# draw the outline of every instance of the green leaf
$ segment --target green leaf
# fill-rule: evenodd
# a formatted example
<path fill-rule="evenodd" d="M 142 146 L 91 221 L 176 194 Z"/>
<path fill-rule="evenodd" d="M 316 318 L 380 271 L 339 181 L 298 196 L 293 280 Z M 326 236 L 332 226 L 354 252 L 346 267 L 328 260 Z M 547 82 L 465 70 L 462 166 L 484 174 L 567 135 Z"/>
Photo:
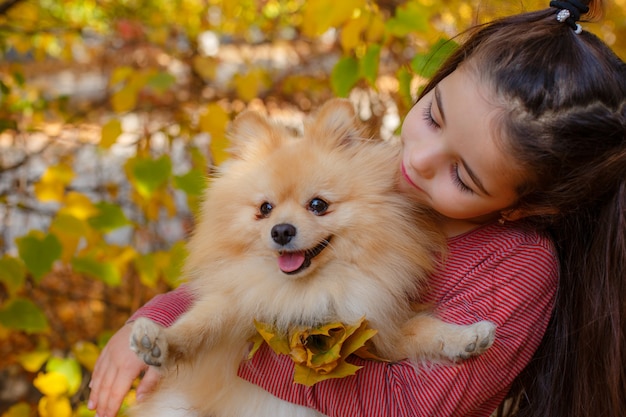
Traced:
<path fill-rule="evenodd" d="M 174 176 L 174 183 L 175 187 L 180 189 L 189 195 L 197 196 L 202 195 L 207 185 L 206 177 L 203 172 L 197 169 L 191 169 L 185 174 L 181 176 Z"/>
<path fill-rule="evenodd" d="M 23 331 L 27 333 L 37 333 L 42 332 L 48 329 L 48 322 L 46 317 L 39 307 L 29 300 L 20 298 L 16 298 L 8 302 L 0 311 L 0 322 L 3 326 L 11 329 Z"/>
<path fill-rule="evenodd" d="M 128 161 L 133 183 L 139 194 L 146 198 L 150 197 L 157 189 L 166 184 L 171 174 L 171 159 L 165 155 L 158 159 L 144 158 L 137 158 Z"/>
<path fill-rule="evenodd" d="M 112 204 L 108 202 L 101 202 L 94 205 L 98 212 L 98 214 L 88 219 L 88 223 L 94 228 L 103 232 L 108 232 L 131 224 L 121 208 L 117 205 Z"/>
<path fill-rule="evenodd" d="M 361 73 L 371 86 L 375 86 L 377 78 L 380 59 L 380 55 L 381 47 L 377 44 L 369 45 L 365 54 L 361 60 L 360 65 Z"/>
<path fill-rule="evenodd" d="M 99 261 L 94 258 L 89 256 L 84 256 L 86 257 L 74 258 L 71 263 L 73 268 L 76 272 L 85 274 L 92 277 L 100 280 L 112 287 L 118 287 L 121 283 L 121 277 L 117 269 L 113 263 L 104 261 Z"/>
<path fill-rule="evenodd" d="M 1 133 L 6 130 L 17 130 L 17 125 L 16 121 L 9 119 L 0 119 L 0 133 Z"/>
<path fill-rule="evenodd" d="M 411 88 L 411 83 L 413 76 L 409 70 L 409 69 L 403 66 L 397 71 L 396 76 L 399 82 L 399 94 L 403 101 L 405 106 L 408 108 L 412 107 L 413 103 L 413 98 Z"/>
<path fill-rule="evenodd" d="M 359 63 L 354 57 L 344 57 L 337 62 L 331 73 L 331 85 L 335 94 L 340 97 L 347 97 L 350 91 L 359 79 Z"/>
<path fill-rule="evenodd" d="M 14 295 L 24 284 L 26 276 L 26 270 L 24 264 L 19 259 L 4 255 L 4 257 L 0 259 L 0 282 L 3 282 L 7 288 L 9 294 Z"/>
<path fill-rule="evenodd" d="M 139 274 L 140 280 L 143 284 L 149 287 L 153 288 L 156 286 L 159 276 L 159 272 L 156 265 L 155 254 L 148 253 L 148 254 L 138 256 L 134 260 L 134 264 L 136 269 Z"/>
<path fill-rule="evenodd" d="M 149 77 L 147 81 L 147 85 L 151 88 L 157 92 L 162 94 L 174 84 L 176 80 L 174 76 L 166 72 L 159 72 Z"/>
<path fill-rule="evenodd" d="M 62 251 L 62 246 L 57 237 L 53 234 L 48 234 L 44 236 L 39 232 L 32 230 L 29 234 L 16 240 L 17 245 L 20 257 L 24 262 L 27 268 L 33 275 L 37 282 L 41 281 L 44 275 L 51 270 L 54 262 L 60 258 Z"/>
<path fill-rule="evenodd" d="M 169 252 L 169 256 L 165 265 L 162 265 L 162 271 L 167 284 L 172 287 L 178 287 L 181 283 L 181 279 L 183 264 L 188 255 L 188 251 L 184 242 L 180 241 L 171 246 Z"/>
<path fill-rule="evenodd" d="M 76 393 L 80 387 L 82 379 L 82 373 L 81 368 L 77 360 L 73 358 L 65 358 L 51 357 L 46 366 L 46 372 L 55 372 L 63 375 L 66 377 L 68 384 L 68 394 L 72 395 Z"/>
<path fill-rule="evenodd" d="M 412 69 L 418 74 L 425 78 L 431 78 L 436 71 L 458 46 L 454 41 L 450 40 L 440 39 L 431 48 L 429 52 L 422 54 L 417 54 L 411 62 Z"/>
<path fill-rule="evenodd" d="M 429 29 L 429 13 L 426 13 L 423 6 L 415 3 L 416 2 L 408 2 L 403 5 L 396 8 L 396 15 L 388 20 L 386 23 L 386 32 L 396 37 L 402 38 L 411 33 L 422 32 L 427 32 Z"/>
<path fill-rule="evenodd" d="M 21 402 L 11 406 L 6 413 L 1 416 L 6 417 L 29 417 L 32 415 L 31 410 L 31 406 L 25 402 Z"/>

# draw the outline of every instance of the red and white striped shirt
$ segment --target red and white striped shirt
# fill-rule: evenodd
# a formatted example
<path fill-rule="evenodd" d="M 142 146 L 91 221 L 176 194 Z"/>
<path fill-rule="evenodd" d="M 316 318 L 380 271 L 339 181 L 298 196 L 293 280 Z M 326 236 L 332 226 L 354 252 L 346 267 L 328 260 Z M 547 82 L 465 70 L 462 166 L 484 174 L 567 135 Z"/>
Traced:
<path fill-rule="evenodd" d="M 548 324 L 556 292 L 558 276 L 558 263 L 556 251 L 550 239 L 520 224 L 508 223 L 487 225 L 448 240 L 449 250 L 443 270 L 432 277 L 431 288 L 422 301 L 435 304 L 435 313 L 443 320 L 460 324 L 470 324 L 480 320 L 489 320 L 497 325 L 495 342 L 489 350 L 478 357 L 453 365 L 416 365 L 405 361 L 391 364 L 353 358 L 353 363 L 363 366 L 354 376 L 323 381 L 309 387 L 293 383 L 293 364 L 288 356 L 277 356 L 267 347 L 261 348 L 251 360 L 242 364 L 239 371 L 241 377 L 262 387 L 274 395 L 287 401 L 313 408 L 331 417 L 476 416 L 489 416 L 503 400 L 513 380 L 527 364 L 538 346 Z M 165 326 L 171 325 L 191 304 L 192 299 L 183 286 L 175 291 L 155 297 L 134 315 L 148 317 Z"/>

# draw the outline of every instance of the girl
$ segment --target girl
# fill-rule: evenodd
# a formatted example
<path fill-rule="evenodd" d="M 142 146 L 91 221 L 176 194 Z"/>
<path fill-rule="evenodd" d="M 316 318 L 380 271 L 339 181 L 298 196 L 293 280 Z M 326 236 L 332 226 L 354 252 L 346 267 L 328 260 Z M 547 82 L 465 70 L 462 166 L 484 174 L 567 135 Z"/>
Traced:
<path fill-rule="evenodd" d="M 263 349 L 240 367 L 240 376 L 285 400 L 314 408 L 330 416 L 489 416 L 509 393 L 519 403 L 507 412 L 522 416 L 626 416 L 626 65 L 602 42 L 578 25 L 580 17 L 597 17 L 601 1 L 570 0 L 550 3 L 549 9 L 508 17 L 477 28 L 431 80 L 404 121 L 402 130 L 403 152 L 403 186 L 410 195 L 441 213 L 450 253 L 442 270 L 432 277 L 432 290 L 425 297 L 444 320 L 466 325 L 481 319 L 497 323 L 496 341 L 487 353 L 457 365 L 417 366 L 402 362 L 393 364 L 354 360 L 364 367 L 354 377 L 321 382 L 310 388 L 293 383 L 291 359 Z M 128 348 L 129 324 L 113 337 L 101 355 L 93 375 L 90 408 L 98 410 L 99 417 L 113 417 L 132 381 L 145 367 Z M 182 289 L 156 298 L 136 313 L 168 326 L 189 307 L 192 298 Z M 155 380 L 155 373 L 148 371 L 137 393 L 145 392 Z"/>

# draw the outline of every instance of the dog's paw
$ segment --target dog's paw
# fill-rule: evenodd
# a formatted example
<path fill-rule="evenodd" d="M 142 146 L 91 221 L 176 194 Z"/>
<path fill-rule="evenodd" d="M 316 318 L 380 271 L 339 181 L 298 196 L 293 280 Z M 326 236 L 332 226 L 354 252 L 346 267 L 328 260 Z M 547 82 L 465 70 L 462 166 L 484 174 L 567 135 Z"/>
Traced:
<path fill-rule="evenodd" d="M 162 366 L 167 360 L 168 345 L 162 327 L 154 322 L 146 318 L 139 318 L 133 324 L 130 340 L 130 347 L 146 364 L 158 367 Z"/>
<path fill-rule="evenodd" d="M 491 347 L 495 339 L 495 334 L 496 326 L 492 323 L 488 321 L 481 321 L 471 325 L 465 326 L 461 331 L 454 335 L 450 335 L 444 340 L 443 347 L 443 354 L 449 359 L 453 361 L 464 360 L 474 356 L 480 355 Z"/>

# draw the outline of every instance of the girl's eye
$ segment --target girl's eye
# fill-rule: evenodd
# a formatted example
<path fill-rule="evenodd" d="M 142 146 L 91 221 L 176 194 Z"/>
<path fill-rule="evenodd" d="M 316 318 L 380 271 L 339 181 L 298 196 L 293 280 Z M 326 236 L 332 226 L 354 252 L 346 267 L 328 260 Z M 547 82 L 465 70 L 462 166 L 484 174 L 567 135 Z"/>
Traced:
<path fill-rule="evenodd" d="M 315 215 L 320 216 L 324 214 L 327 210 L 329 206 L 327 202 L 320 198 L 313 198 L 309 203 L 308 209 L 311 212 Z"/>
<path fill-rule="evenodd" d="M 265 202 L 260 205 L 259 209 L 259 213 L 258 217 L 261 218 L 265 218 L 269 216 L 273 208 L 272 204 L 268 202 Z"/>
<path fill-rule="evenodd" d="M 423 110 L 423 118 L 427 123 L 430 127 L 437 128 L 441 127 L 438 124 L 435 120 L 432 115 L 432 101 L 430 101 L 430 102 Z"/>
<path fill-rule="evenodd" d="M 474 191 L 464 183 L 461 179 L 459 175 L 458 168 L 458 163 L 456 163 L 452 166 L 451 173 L 452 179 L 454 183 L 461 191 L 470 193 L 474 193 Z"/>

